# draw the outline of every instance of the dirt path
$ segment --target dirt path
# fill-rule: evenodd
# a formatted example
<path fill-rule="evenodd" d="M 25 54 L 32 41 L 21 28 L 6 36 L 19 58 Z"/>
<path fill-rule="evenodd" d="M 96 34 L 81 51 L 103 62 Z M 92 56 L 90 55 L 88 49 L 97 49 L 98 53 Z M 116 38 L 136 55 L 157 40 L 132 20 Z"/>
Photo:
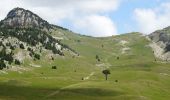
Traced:
<path fill-rule="evenodd" d="M 79 84 L 80 83 L 76 84 L 69 85 L 59 89 L 60 90 L 55 91 L 51 93 L 44 98 L 47 98 L 53 96 L 57 94 L 61 91 L 68 88 L 73 87 Z"/>
<path fill-rule="evenodd" d="M 74 87 L 81 84 L 83 82 L 80 83 L 69 85 L 59 89 L 59 90 L 56 91 L 51 93 L 44 98 L 47 98 L 53 96 L 59 93 L 61 92 L 59 91 L 61 91 L 68 88 Z M 84 81 L 85 80 L 91 79 L 89 78 L 95 74 L 95 72 L 91 72 L 88 76 L 84 77 Z"/>
<path fill-rule="evenodd" d="M 93 76 L 95 72 L 90 73 L 87 77 L 84 77 L 84 80 L 88 80 L 91 76 Z"/>

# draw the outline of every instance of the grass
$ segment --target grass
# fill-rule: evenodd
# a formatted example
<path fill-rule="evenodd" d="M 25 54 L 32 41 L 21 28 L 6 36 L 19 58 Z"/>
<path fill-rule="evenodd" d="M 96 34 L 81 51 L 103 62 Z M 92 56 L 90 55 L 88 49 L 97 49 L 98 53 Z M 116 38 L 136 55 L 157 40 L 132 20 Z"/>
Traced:
<path fill-rule="evenodd" d="M 170 96 L 170 67 L 170 63 L 162 63 L 162 61 L 154 62 L 154 56 L 152 52 L 151 48 L 148 47 L 149 41 L 142 36 L 138 33 L 132 33 L 124 35 L 110 37 L 104 38 L 95 38 L 84 36 L 77 35 L 70 32 L 61 30 L 56 30 L 52 35 L 65 38 L 60 42 L 67 44 L 78 52 L 80 56 L 74 58 L 70 51 L 65 50 L 65 57 L 55 56 L 54 62 L 45 57 L 48 54 L 43 53 L 42 57 L 44 57 L 39 61 L 30 61 L 29 59 L 25 61 L 23 68 L 30 68 L 32 71 L 21 71 L 24 73 L 21 74 L 16 71 L 8 71 L 7 70 L 8 74 L 4 74 L 0 73 L 0 99 L 5 100 L 81 100 L 145 100 L 169 100 Z M 125 46 L 131 49 L 124 54 L 121 53 L 121 49 L 125 47 L 120 44 L 121 39 L 129 42 Z M 111 69 L 111 73 L 108 77 L 108 81 L 105 81 L 105 78 L 101 71 L 106 68 Z M 38 68 L 32 67 L 29 64 L 32 63 L 42 66 Z M 100 63 L 94 58 L 97 54 L 101 60 Z M 57 65 L 57 70 L 51 68 L 52 65 Z M 90 77 L 86 81 L 81 79 L 85 77 Z M 64 34 L 58 34 L 57 35 L 58 31 L 62 32 Z M 89 75 L 94 72 L 94 75 Z M 104 47 L 101 47 L 103 43 Z M 118 56 L 121 59 L 117 59 Z M 76 40 L 80 40 L 79 42 Z M 118 82 L 114 81 L 117 80 Z"/>

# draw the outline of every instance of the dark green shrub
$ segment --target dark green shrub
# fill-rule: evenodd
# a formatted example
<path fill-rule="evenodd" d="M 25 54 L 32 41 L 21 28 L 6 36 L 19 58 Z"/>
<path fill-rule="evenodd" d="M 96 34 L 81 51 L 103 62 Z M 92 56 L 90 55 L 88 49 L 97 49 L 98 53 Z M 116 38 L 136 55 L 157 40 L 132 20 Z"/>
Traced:
<path fill-rule="evenodd" d="M 21 43 L 20 46 L 21 49 L 25 49 L 24 45 Z"/>
<path fill-rule="evenodd" d="M 15 47 L 14 46 L 10 46 L 11 51 L 12 50 L 15 50 Z"/>
<path fill-rule="evenodd" d="M 3 70 L 1 69 L 6 68 L 6 63 L 5 65 L 4 61 L 0 61 L 0 70 Z"/>
<path fill-rule="evenodd" d="M 52 69 L 57 69 L 57 67 L 56 66 L 52 66 Z"/>
<path fill-rule="evenodd" d="M 17 65 L 20 65 L 22 63 L 17 59 L 16 58 L 14 63 Z"/>
<path fill-rule="evenodd" d="M 34 55 L 35 59 L 41 60 L 40 59 L 40 55 L 36 53 Z"/>

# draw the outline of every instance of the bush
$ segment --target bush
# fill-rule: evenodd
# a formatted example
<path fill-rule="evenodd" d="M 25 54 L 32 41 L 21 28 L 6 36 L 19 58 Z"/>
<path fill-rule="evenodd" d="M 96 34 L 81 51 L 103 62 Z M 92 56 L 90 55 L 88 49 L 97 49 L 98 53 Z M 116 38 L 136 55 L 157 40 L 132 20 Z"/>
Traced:
<path fill-rule="evenodd" d="M 99 57 L 100 56 L 96 55 L 96 59 L 99 59 Z"/>
<path fill-rule="evenodd" d="M 17 59 L 15 59 L 15 63 L 16 65 L 20 65 L 22 63 Z"/>
<path fill-rule="evenodd" d="M 20 46 L 21 49 L 25 49 L 24 45 L 21 43 Z"/>
<path fill-rule="evenodd" d="M 5 57 L 5 60 L 9 61 L 9 63 L 10 65 L 13 61 L 13 56 L 12 58 L 13 53 L 9 54 L 8 53 Z"/>
<path fill-rule="evenodd" d="M 29 56 L 33 57 L 33 53 L 32 52 L 28 54 L 31 55 Z"/>
<path fill-rule="evenodd" d="M 5 65 L 4 61 L 0 61 L 0 70 L 3 70 L 1 69 L 6 68 L 6 63 Z"/>
<path fill-rule="evenodd" d="M 15 50 L 15 47 L 14 46 L 10 46 L 11 51 L 12 50 Z"/>
<path fill-rule="evenodd" d="M 34 51 L 29 47 L 26 49 L 31 52 Z"/>
<path fill-rule="evenodd" d="M 51 57 L 51 60 L 54 60 L 54 57 Z"/>
<path fill-rule="evenodd" d="M 100 59 L 97 59 L 98 62 L 100 62 Z"/>
<path fill-rule="evenodd" d="M 34 57 L 39 60 L 40 60 L 40 55 L 36 53 L 35 52 Z"/>
<path fill-rule="evenodd" d="M 6 49 L 4 47 L 0 53 L 0 58 L 2 61 L 5 60 L 9 62 L 10 65 L 13 61 L 13 56 L 12 58 L 13 54 L 12 52 L 9 54 L 6 53 Z M 1 61 L 1 63 L 2 63 L 2 62 Z"/>
<path fill-rule="evenodd" d="M 6 43 L 6 46 L 11 46 L 11 44 L 10 43 Z"/>
<path fill-rule="evenodd" d="M 100 59 L 98 55 L 96 55 L 96 59 L 99 63 L 100 61 Z"/>
<path fill-rule="evenodd" d="M 52 69 L 57 69 L 57 67 L 56 66 L 52 66 Z"/>

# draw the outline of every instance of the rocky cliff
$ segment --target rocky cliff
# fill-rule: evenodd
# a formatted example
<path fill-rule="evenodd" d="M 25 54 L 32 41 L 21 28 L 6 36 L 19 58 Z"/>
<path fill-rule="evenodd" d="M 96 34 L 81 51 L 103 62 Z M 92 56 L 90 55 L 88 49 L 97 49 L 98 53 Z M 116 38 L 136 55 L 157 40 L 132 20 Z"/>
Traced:
<path fill-rule="evenodd" d="M 11 10 L 7 15 L 5 19 L 1 21 L 1 27 L 5 27 L 20 28 L 34 28 L 41 29 L 46 31 L 52 28 L 52 25 L 51 25 L 46 21 L 41 18 L 37 15 L 28 10 L 26 10 L 22 8 L 15 8 Z"/>
<path fill-rule="evenodd" d="M 149 37 L 152 41 L 153 42 L 151 46 L 152 46 L 154 51 L 155 55 L 156 56 L 161 59 L 164 60 L 170 60 L 170 27 L 167 27 L 161 30 L 158 30 L 150 34 Z"/>

